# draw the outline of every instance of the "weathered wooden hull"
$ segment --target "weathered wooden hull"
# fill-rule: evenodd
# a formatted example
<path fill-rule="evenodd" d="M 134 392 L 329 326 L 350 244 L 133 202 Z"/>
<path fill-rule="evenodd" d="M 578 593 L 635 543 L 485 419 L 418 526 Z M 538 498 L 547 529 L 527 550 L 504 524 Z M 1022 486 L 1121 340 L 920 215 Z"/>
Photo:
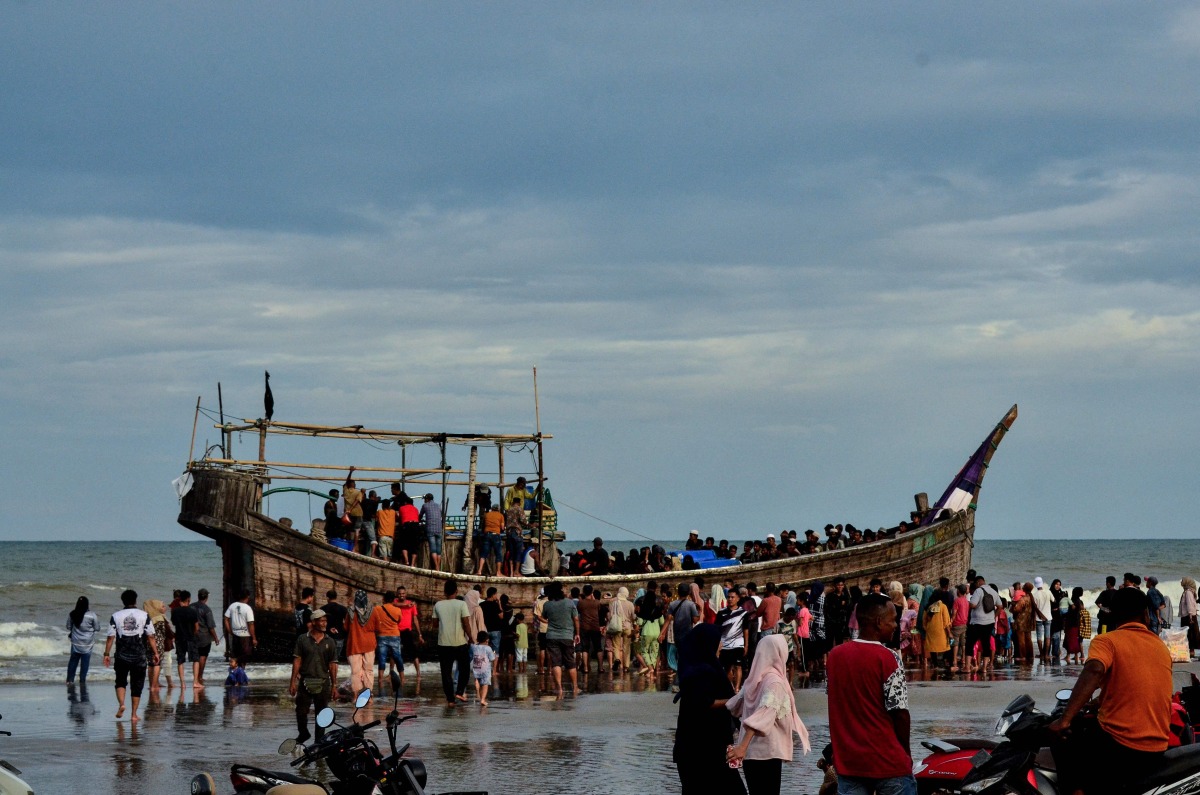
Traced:
<path fill-rule="evenodd" d="M 255 510 L 260 505 L 263 480 L 247 472 L 198 468 L 193 489 L 184 499 L 178 521 L 184 526 L 216 541 L 223 551 L 225 605 L 232 603 L 244 588 L 252 593 L 260 646 L 259 660 L 290 660 L 294 637 L 293 608 L 304 586 L 315 588 L 320 604 L 326 591 L 336 589 L 345 604 L 356 589 L 364 589 L 376 604 L 383 593 L 403 584 L 418 605 L 423 627 L 430 623 L 432 604 L 442 597 L 445 580 L 453 576 L 464 590 L 478 583 L 499 588 L 519 608 L 529 608 L 550 577 L 495 577 L 448 573 L 388 562 L 340 550 L 319 539 L 284 526 Z M 753 564 L 703 570 L 702 576 L 709 581 L 805 584 L 844 576 L 849 584 L 866 585 L 872 577 L 909 583 L 932 583 L 942 576 L 960 579 L 970 566 L 974 527 L 974 510 L 964 510 L 945 520 L 887 540 L 834 551 Z M 690 582 L 698 572 L 681 571 L 648 575 L 614 575 L 594 577 L 555 577 L 567 587 L 588 582 L 608 593 L 626 585 L 632 592 L 651 579 L 657 582 Z M 457 560 L 458 544 L 447 546 L 443 561 Z"/>

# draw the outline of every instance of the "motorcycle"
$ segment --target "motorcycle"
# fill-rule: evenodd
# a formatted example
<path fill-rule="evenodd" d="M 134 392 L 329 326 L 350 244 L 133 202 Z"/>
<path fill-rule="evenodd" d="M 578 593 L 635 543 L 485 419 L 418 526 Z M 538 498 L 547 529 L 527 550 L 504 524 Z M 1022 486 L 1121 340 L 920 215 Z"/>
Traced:
<path fill-rule="evenodd" d="M 1056 693 L 1058 703 L 1052 715 L 1039 711 L 1033 699 L 1027 695 L 1017 696 L 1002 712 L 996 726 L 996 734 L 1004 736 L 1005 740 L 989 753 L 979 751 L 976 763 L 957 791 L 969 795 L 1059 795 L 1056 766 L 1049 745 L 1051 739 L 1047 728 L 1064 709 L 1072 691 L 1064 689 Z M 1167 750 L 1160 765 L 1129 791 L 1138 795 L 1183 795 L 1200 791 L 1200 745 L 1184 745 Z"/>
<path fill-rule="evenodd" d="M 416 715 L 400 717 L 397 708 L 400 685 L 398 675 L 392 673 L 392 686 L 397 698 L 385 720 L 391 754 L 385 757 L 375 742 L 366 737 L 366 732 L 380 725 L 380 720 L 361 725 L 353 722 L 353 716 L 371 700 L 371 690 L 361 691 L 355 701 L 355 709 L 349 727 L 337 724 L 334 709 L 327 707 L 316 716 L 317 727 L 328 729 L 321 740 L 305 747 L 291 737 L 280 744 L 278 752 L 283 755 L 297 755 L 290 764 L 294 768 L 323 760 L 336 780 L 326 784 L 286 771 L 273 771 L 237 763 L 231 767 L 230 778 L 236 792 L 263 795 L 275 787 L 305 786 L 310 790 L 315 787 L 330 795 L 426 795 L 427 771 L 420 759 L 404 757 L 410 746 L 408 742 L 397 748 L 398 727 Z M 211 775 L 203 773 L 192 778 L 191 795 L 217 795 Z M 443 795 L 487 795 L 487 792 L 458 792 Z"/>
<path fill-rule="evenodd" d="M 920 744 L 931 753 L 914 765 L 913 773 L 917 783 L 918 795 L 952 795 L 961 791 L 962 782 L 979 761 L 987 756 L 1000 744 L 996 741 L 974 738 L 951 738 L 942 740 L 926 740 Z"/>
<path fill-rule="evenodd" d="M 33 795 L 33 789 L 20 778 L 22 772 L 5 760 L 0 759 L 0 795 Z M 10 731 L 0 731 L 0 735 L 12 737 Z"/>

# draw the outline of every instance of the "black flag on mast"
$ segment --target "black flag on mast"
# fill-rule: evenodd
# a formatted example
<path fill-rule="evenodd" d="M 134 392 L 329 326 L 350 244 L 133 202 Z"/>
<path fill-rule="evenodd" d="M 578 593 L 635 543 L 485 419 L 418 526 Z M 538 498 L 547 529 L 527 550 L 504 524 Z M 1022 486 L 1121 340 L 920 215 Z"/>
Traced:
<path fill-rule="evenodd" d="M 268 422 L 272 419 L 274 407 L 274 400 L 269 381 L 270 375 L 268 371 L 265 371 L 265 391 L 264 400 L 265 418 Z"/>

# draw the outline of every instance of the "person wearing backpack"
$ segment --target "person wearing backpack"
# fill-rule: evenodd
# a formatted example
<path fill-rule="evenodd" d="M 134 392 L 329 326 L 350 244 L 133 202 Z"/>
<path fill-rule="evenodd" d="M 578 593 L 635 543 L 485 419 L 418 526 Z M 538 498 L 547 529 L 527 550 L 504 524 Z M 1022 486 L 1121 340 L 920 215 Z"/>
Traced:
<path fill-rule="evenodd" d="M 981 674 L 991 672 L 994 652 L 992 641 L 996 623 L 996 609 L 1000 602 L 999 594 L 988 584 L 983 576 L 977 573 L 974 581 L 974 585 L 970 598 L 971 613 L 966 638 L 968 651 L 972 650 L 979 644 L 979 662 L 978 669 Z"/>

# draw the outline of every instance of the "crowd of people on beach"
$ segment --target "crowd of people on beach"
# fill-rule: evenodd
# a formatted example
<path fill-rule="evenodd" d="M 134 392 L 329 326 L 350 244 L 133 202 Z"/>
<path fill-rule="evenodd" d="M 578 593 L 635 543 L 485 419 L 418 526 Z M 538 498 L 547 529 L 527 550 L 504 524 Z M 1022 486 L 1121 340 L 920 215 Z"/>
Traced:
<path fill-rule="evenodd" d="M 859 677 L 844 678 L 846 669 L 882 671 L 889 712 L 906 705 L 906 679 L 920 674 L 985 676 L 999 666 L 1082 664 L 1087 646 L 1115 629 L 1120 592 L 1135 589 L 1146 604 L 1146 628 L 1156 634 L 1175 625 L 1186 628 L 1191 655 L 1200 651 L 1200 618 L 1195 581 L 1184 577 L 1177 607 L 1164 597 L 1155 578 L 1126 573 L 1119 586 L 1113 576 L 1091 604 L 1084 604 L 1083 588 L 1035 577 L 1002 590 L 972 570 L 960 583 L 943 577 L 936 585 L 870 581 L 865 590 L 841 577 L 801 587 L 780 583 L 705 582 L 704 571 L 682 585 L 647 581 L 632 594 L 626 586 L 604 592 L 600 580 L 567 590 L 552 580 L 531 605 L 515 605 L 495 587 L 475 586 L 462 592 L 452 578 L 432 611 L 436 637 L 424 637 L 417 606 L 402 585 L 386 592 L 378 603 L 358 589 L 344 606 L 333 589 L 319 606 L 314 589 L 303 588 L 295 605 L 295 644 L 288 693 L 295 698 L 298 740 L 309 740 L 308 717 L 339 697 L 404 682 L 405 665 L 413 664 L 419 687 L 422 653 L 436 652 L 447 707 L 467 704 L 472 683 L 477 704 L 487 706 L 496 676 L 527 672 L 532 662 L 548 698 L 564 698 L 589 677 L 648 677 L 680 694 L 680 722 L 675 747 L 693 749 L 711 742 L 714 725 L 713 702 L 741 719 L 738 734 L 722 731 L 719 758 L 742 769 L 751 793 L 769 791 L 791 753 L 793 732 L 807 745 L 806 733 L 795 711 L 792 688 L 823 680 L 830 697 L 830 726 L 856 736 L 844 705 L 862 709 Z M 93 644 L 104 633 L 104 664 L 115 669 L 119 719 L 130 694 L 134 721 L 144 687 L 184 686 L 189 662 L 193 689 L 203 689 L 205 666 L 214 646 L 224 642 L 229 668 L 226 685 L 246 685 L 245 661 L 253 660 L 258 644 L 250 593 L 241 593 L 218 623 L 201 588 L 194 603 L 188 590 L 178 590 L 169 604 L 125 591 L 106 628 L 82 596 L 67 620 L 72 645 L 66 680 L 86 682 Z M 703 789 L 694 764 L 679 767 L 685 793 Z M 339 676 L 339 662 L 349 665 L 349 676 Z M 826 764 L 829 771 L 844 769 L 846 762 Z"/>

